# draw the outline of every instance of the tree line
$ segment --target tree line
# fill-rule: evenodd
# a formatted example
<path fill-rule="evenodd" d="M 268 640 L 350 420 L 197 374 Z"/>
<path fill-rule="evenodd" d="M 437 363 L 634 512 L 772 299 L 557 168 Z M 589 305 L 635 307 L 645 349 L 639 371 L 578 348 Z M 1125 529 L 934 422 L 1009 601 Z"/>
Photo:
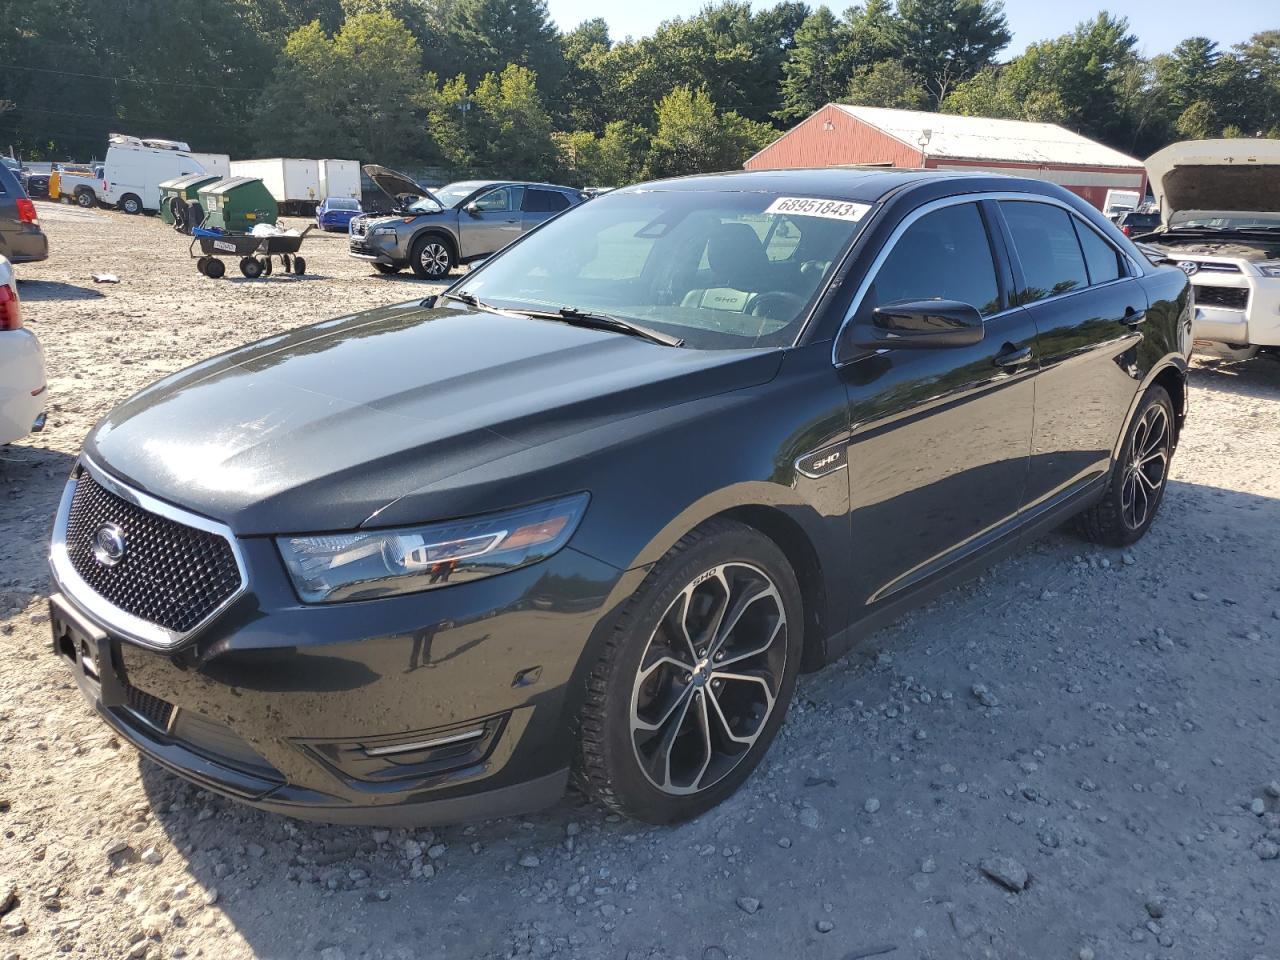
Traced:
<path fill-rule="evenodd" d="M 1218 136 L 1280 136 L 1280 30 L 1266 30 L 1224 50 L 1207 38 L 1191 36 L 1166 53 L 1144 58 L 1129 21 L 1102 11 L 1064 35 L 1034 43 L 1018 56 L 1001 59 L 1012 37 L 1000 0 L 868 0 L 841 13 L 789 0 L 754 12 L 746 1 L 726 0 L 662 24 L 651 36 L 615 40 L 601 18 L 562 32 L 551 20 L 544 0 L 23 0 L 0 18 L 0 149 L 12 146 L 33 160 L 101 157 L 108 131 L 187 140 L 194 149 L 243 156 L 332 156 L 414 167 L 437 166 L 460 175 L 544 178 L 579 184 L 615 185 L 643 178 L 734 167 L 819 106 L 833 101 L 1060 123 L 1140 158 L 1174 140 Z"/>

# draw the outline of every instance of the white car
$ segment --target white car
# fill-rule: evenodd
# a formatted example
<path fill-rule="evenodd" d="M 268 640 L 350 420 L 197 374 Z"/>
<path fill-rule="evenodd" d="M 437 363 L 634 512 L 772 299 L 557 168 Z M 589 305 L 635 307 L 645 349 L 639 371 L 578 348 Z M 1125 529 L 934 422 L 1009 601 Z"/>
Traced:
<path fill-rule="evenodd" d="M 47 390 L 43 353 L 35 334 L 22 326 L 21 306 L 13 269 L 7 258 L 0 257 L 0 444 L 14 442 L 44 427 Z"/>
<path fill-rule="evenodd" d="M 1166 224 L 1159 233 L 1134 238 L 1157 249 L 1190 276 L 1195 302 L 1193 333 L 1196 351 L 1232 360 L 1249 359 L 1261 350 L 1280 351 L 1280 140 L 1224 139 L 1180 142 L 1152 155 L 1145 163 Z"/>

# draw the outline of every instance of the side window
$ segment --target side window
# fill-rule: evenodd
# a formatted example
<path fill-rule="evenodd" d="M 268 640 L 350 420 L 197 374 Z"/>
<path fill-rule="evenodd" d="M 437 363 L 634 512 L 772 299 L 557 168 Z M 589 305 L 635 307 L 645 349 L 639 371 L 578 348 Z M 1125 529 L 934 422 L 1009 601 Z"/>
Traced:
<path fill-rule="evenodd" d="M 566 208 L 570 205 L 568 200 L 560 192 L 535 188 L 527 188 L 524 193 L 523 211 L 540 213 L 557 212 Z"/>
<path fill-rule="evenodd" d="M 1020 294 L 1016 301 L 1023 304 L 1087 287 L 1089 280 L 1084 258 L 1069 213 L 1060 207 L 1031 201 L 999 201 L 1010 230 L 1017 255 L 1021 265 L 1026 288 Z"/>
<path fill-rule="evenodd" d="M 985 316 L 1000 311 L 1001 301 L 990 241 L 979 209 L 975 203 L 960 203 L 931 212 L 912 223 L 900 237 L 877 273 L 858 311 L 866 317 L 876 307 L 898 301 L 928 299 L 949 299 L 971 304 Z"/>
<path fill-rule="evenodd" d="M 1119 253 L 1090 227 L 1078 219 L 1072 218 L 1084 255 L 1091 284 L 1104 283 L 1118 279 L 1124 274 Z"/>
<path fill-rule="evenodd" d="M 521 188 L 508 186 L 495 189 L 482 195 L 474 201 L 478 209 L 485 212 L 510 212 L 518 209 L 520 200 Z"/>
<path fill-rule="evenodd" d="M 546 193 L 545 204 L 545 209 L 550 212 L 557 212 L 566 209 L 570 206 L 570 201 L 564 194 L 554 191 L 540 191 Z"/>

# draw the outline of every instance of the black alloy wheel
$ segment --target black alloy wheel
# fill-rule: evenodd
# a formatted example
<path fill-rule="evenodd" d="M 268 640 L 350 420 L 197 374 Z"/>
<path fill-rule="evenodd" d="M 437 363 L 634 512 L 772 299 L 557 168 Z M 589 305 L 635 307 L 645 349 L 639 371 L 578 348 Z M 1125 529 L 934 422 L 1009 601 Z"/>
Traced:
<path fill-rule="evenodd" d="M 802 603 L 794 573 L 778 546 L 755 529 L 733 521 L 714 520 L 688 534 L 655 566 L 624 608 L 589 677 L 580 724 L 581 742 L 577 773 L 586 790 L 609 807 L 631 818 L 669 824 L 699 815 L 733 794 L 759 763 L 780 726 L 793 692 L 803 646 Z"/>

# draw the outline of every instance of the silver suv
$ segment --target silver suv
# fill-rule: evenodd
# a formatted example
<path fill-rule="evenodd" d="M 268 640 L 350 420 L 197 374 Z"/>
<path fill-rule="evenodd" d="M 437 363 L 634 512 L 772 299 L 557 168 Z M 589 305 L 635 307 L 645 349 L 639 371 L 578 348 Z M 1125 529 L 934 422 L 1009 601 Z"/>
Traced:
<path fill-rule="evenodd" d="M 407 176 L 378 165 L 364 165 L 364 173 L 394 202 L 392 215 L 369 214 L 352 219 L 349 226 L 350 256 L 371 262 L 378 271 L 390 275 L 410 266 L 419 279 L 442 280 L 454 266 L 487 257 L 536 225 L 586 199 L 578 189 L 541 183 L 501 181 L 460 181 L 429 192 Z"/>

